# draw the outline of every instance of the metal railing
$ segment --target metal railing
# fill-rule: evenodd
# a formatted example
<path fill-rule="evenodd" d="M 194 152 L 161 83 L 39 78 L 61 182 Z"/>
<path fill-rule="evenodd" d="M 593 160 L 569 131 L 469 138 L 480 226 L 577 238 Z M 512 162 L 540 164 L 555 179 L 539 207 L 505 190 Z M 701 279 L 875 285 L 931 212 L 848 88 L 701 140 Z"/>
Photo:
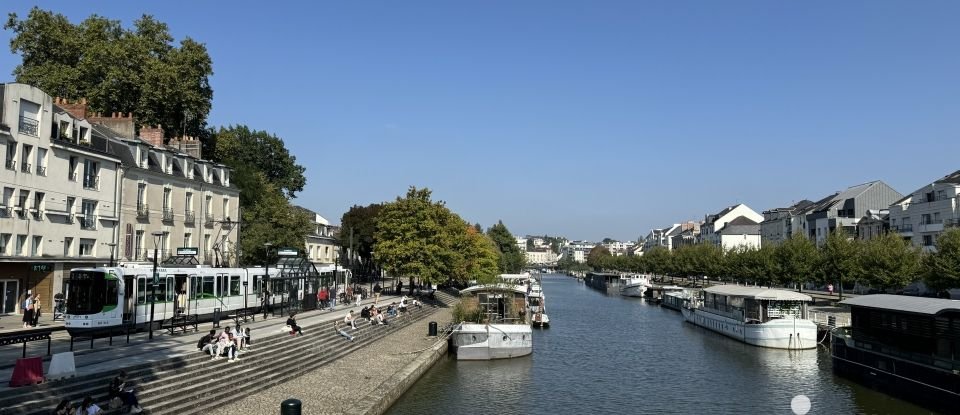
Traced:
<path fill-rule="evenodd" d="M 12 208 L 7 206 L 2 206 L 4 207 L 0 207 L 0 218 L 10 218 L 12 215 Z"/>
<path fill-rule="evenodd" d="M 942 219 L 937 218 L 933 218 L 924 220 L 925 219 L 921 218 L 920 225 L 938 224 L 942 223 Z"/>
<path fill-rule="evenodd" d="M 76 218 L 75 214 L 70 213 L 67 217 L 66 223 L 71 224 L 75 223 L 76 219 Z"/>
<path fill-rule="evenodd" d="M 16 211 L 17 215 L 18 218 L 23 219 L 27 219 L 27 213 L 25 208 L 21 207 L 17 207 Z"/>
<path fill-rule="evenodd" d="M 31 173 L 31 171 L 32 165 L 29 163 L 22 163 L 21 166 L 21 172 L 27 173 Z"/>
<path fill-rule="evenodd" d="M 837 327 L 845 327 L 850 325 L 850 313 L 834 313 L 821 311 L 809 310 L 807 313 L 807 318 L 817 324 L 822 326 Z M 833 317 L 832 322 L 831 317 Z"/>
<path fill-rule="evenodd" d="M 184 223 L 189 224 L 194 224 L 195 222 L 195 215 L 194 211 L 190 210 L 185 210 L 184 215 Z"/>
<path fill-rule="evenodd" d="M 907 225 L 903 225 L 893 226 L 892 229 L 897 232 L 913 232 L 913 229 L 912 224 L 905 224 Z"/>
<path fill-rule="evenodd" d="M 81 229 L 90 230 L 97 230 L 97 216 L 93 215 L 86 215 L 80 219 Z"/>
<path fill-rule="evenodd" d="M 84 176 L 83 188 L 88 189 L 99 190 L 99 177 L 95 176 Z"/>
<path fill-rule="evenodd" d="M 37 166 L 36 170 L 36 174 L 39 176 L 46 176 L 46 167 L 44 166 Z"/>
<path fill-rule="evenodd" d="M 210 227 L 212 227 L 214 223 L 214 219 L 213 215 L 209 214 L 208 214 L 206 215 L 205 216 L 205 223 L 204 221 L 205 226 Z"/>
<path fill-rule="evenodd" d="M 37 120 L 23 116 L 19 116 L 19 133 L 29 135 L 36 137 L 40 136 L 39 135 L 39 123 Z"/>
<path fill-rule="evenodd" d="M 15 170 L 16 168 L 16 161 L 12 159 L 7 159 L 5 162 L 5 168 L 11 170 Z"/>
<path fill-rule="evenodd" d="M 943 222 L 945 228 L 954 227 L 960 226 L 960 219 L 955 218 L 953 219 L 947 219 Z"/>
<path fill-rule="evenodd" d="M 44 220 L 43 219 L 43 217 L 44 211 L 38 209 L 31 212 L 35 220 L 40 221 Z"/>
<path fill-rule="evenodd" d="M 138 203 L 137 208 L 137 218 L 140 219 L 145 219 L 149 217 L 149 205 L 145 203 Z"/>
<path fill-rule="evenodd" d="M 166 207 L 165 206 L 162 210 L 162 220 L 165 221 L 172 221 L 174 220 L 174 216 L 172 208 Z"/>

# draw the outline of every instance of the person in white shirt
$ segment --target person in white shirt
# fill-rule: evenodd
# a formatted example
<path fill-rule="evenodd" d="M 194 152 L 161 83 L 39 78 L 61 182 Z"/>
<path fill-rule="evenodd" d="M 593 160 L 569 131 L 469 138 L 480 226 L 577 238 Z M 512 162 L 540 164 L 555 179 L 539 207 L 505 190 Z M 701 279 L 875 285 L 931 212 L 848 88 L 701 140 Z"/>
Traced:
<path fill-rule="evenodd" d="M 76 415 L 98 415 L 102 413 L 102 409 L 93 402 L 92 397 L 88 396 L 82 401 L 82 403 L 77 409 Z"/>
<path fill-rule="evenodd" d="M 217 358 L 225 351 L 228 353 L 229 362 L 234 362 L 236 359 L 236 346 L 234 341 L 234 337 L 229 326 L 227 326 L 221 334 L 218 339 Z"/>
<path fill-rule="evenodd" d="M 348 323 L 354 330 L 357 328 L 355 322 L 353 314 L 353 310 L 351 310 L 345 315 L 344 319 L 344 323 Z"/>

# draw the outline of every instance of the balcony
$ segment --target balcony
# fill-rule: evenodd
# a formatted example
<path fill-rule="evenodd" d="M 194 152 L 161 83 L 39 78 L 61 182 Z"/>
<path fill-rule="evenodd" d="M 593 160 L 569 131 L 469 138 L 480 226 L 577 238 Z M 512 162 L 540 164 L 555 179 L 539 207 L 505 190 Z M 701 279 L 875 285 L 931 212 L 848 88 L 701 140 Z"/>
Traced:
<path fill-rule="evenodd" d="M 66 224 L 74 224 L 76 221 L 76 216 L 72 213 L 67 216 Z"/>
<path fill-rule="evenodd" d="M 142 203 L 138 203 L 137 208 L 137 218 L 140 219 L 148 219 L 149 215 L 149 208 L 148 204 Z"/>
<path fill-rule="evenodd" d="M 31 173 L 32 171 L 31 172 L 32 165 L 29 163 L 24 163 L 22 164 L 21 165 L 21 172 L 26 173 Z"/>
<path fill-rule="evenodd" d="M 896 232 L 903 233 L 912 233 L 913 229 L 912 224 L 906 224 L 902 225 L 894 226 L 891 229 Z"/>
<path fill-rule="evenodd" d="M 945 228 L 949 228 L 956 227 L 960 226 L 960 218 L 955 218 L 951 219 L 946 219 L 943 224 Z"/>
<path fill-rule="evenodd" d="M 190 210 L 185 210 L 184 215 L 184 223 L 192 225 L 195 224 L 195 220 L 196 220 L 194 211 Z"/>
<path fill-rule="evenodd" d="M 85 176 L 84 178 L 83 185 L 84 189 L 99 190 L 99 177 L 95 176 Z"/>
<path fill-rule="evenodd" d="M 42 166 L 37 166 L 36 170 L 36 174 L 39 176 L 46 176 L 46 167 Z"/>
<path fill-rule="evenodd" d="M 172 208 L 166 207 L 165 206 L 162 210 L 162 220 L 165 221 L 172 221 L 174 220 L 174 216 Z"/>
<path fill-rule="evenodd" d="M 208 214 L 206 215 L 205 216 L 205 220 L 204 225 L 207 227 L 213 227 L 215 221 L 213 215 L 209 214 Z"/>
<path fill-rule="evenodd" d="M 34 220 L 41 221 L 43 220 L 44 211 L 37 209 L 32 211 L 31 213 L 34 219 Z"/>
<path fill-rule="evenodd" d="M 27 218 L 27 214 L 26 210 L 22 207 L 17 207 L 15 210 L 17 217 L 20 219 L 26 220 Z"/>
<path fill-rule="evenodd" d="M 944 226 L 941 219 L 931 219 L 929 220 L 922 220 L 918 226 L 917 231 L 920 232 L 943 232 Z"/>
<path fill-rule="evenodd" d="M 16 161 L 12 159 L 7 159 L 5 163 L 5 168 L 9 170 L 15 170 L 16 168 Z"/>
<path fill-rule="evenodd" d="M 88 230 L 97 230 L 97 215 L 86 215 L 80 219 L 81 229 Z"/>
<path fill-rule="evenodd" d="M 20 116 L 19 121 L 19 133 L 36 137 L 39 137 L 39 123 L 37 120 L 24 116 Z"/>
<path fill-rule="evenodd" d="M 0 206 L 0 218 L 8 218 L 12 217 L 12 208 L 10 207 L 4 206 Z"/>

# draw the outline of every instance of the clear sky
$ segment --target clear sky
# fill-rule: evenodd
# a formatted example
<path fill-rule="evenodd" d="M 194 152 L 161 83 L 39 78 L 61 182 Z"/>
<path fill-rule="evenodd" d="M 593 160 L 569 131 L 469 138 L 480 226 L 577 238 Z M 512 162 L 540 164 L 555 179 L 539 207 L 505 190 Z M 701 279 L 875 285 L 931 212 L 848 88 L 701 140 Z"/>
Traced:
<path fill-rule="evenodd" d="M 515 234 L 560 234 L 575 239 L 635 239 L 652 228 L 699 217 L 741 201 L 759 211 L 825 195 L 855 184 L 880 178 L 904 194 L 960 168 L 960 1 L 955 1 L 548 1 L 352 1 L 348 2 L 182 1 L 112 1 L 40 2 L 78 22 L 93 12 L 127 24 L 145 12 L 168 24 L 175 38 L 189 36 L 206 44 L 214 62 L 212 126 L 241 123 L 280 135 L 307 170 L 308 185 L 295 201 L 336 221 L 349 206 L 393 199 L 411 185 L 429 188 L 464 218 L 487 226 L 501 218 Z M 10 74 L 20 58 L 0 52 L 0 70 Z M 9 10 L 25 16 L 33 2 L 5 3 Z"/>

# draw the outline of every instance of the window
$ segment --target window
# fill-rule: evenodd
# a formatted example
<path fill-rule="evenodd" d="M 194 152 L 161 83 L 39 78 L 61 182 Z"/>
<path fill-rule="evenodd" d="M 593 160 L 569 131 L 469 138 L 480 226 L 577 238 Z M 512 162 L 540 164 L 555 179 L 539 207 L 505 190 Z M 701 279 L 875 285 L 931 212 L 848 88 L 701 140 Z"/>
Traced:
<path fill-rule="evenodd" d="M 0 256 L 3 256 L 8 255 L 8 247 L 10 239 L 12 235 L 4 233 L 5 234 L 0 234 Z"/>
<path fill-rule="evenodd" d="M 202 285 L 199 298 L 212 298 L 216 296 L 215 287 L 214 276 L 202 276 Z"/>
<path fill-rule="evenodd" d="M 204 237 L 204 250 L 208 252 L 211 248 L 211 235 L 209 234 L 205 234 Z M 205 255 L 207 254 L 209 253 L 205 253 Z"/>
<path fill-rule="evenodd" d="M 217 280 L 216 295 L 219 297 L 224 297 L 228 295 L 229 279 L 228 275 L 224 274 L 217 274 Z"/>
<path fill-rule="evenodd" d="M 37 257 L 42 255 L 42 240 L 43 240 L 42 236 L 33 236 L 33 242 L 31 248 L 31 256 Z"/>
<path fill-rule="evenodd" d="M 80 239 L 79 246 L 79 256 L 91 256 L 95 255 L 95 239 Z"/>
<path fill-rule="evenodd" d="M 212 196 L 207 194 L 206 199 L 206 207 L 205 205 L 206 211 L 207 219 L 212 221 L 212 213 L 213 209 L 212 200 Z"/>
<path fill-rule="evenodd" d="M 73 238 L 71 237 L 65 237 L 64 242 L 64 257 L 68 257 L 72 256 L 73 248 Z"/>
<path fill-rule="evenodd" d="M 166 211 L 167 210 L 171 208 L 171 199 L 172 189 L 168 188 L 164 188 L 163 197 L 163 207 Z"/>
<path fill-rule="evenodd" d="M 183 243 L 182 247 L 191 247 L 192 245 L 192 233 L 185 233 L 184 236 Z"/>
<path fill-rule="evenodd" d="M 146 183 L 138 183 L 138 189 L 137 198 L 138 208 L 139 208 L 146 204 L 147 200 L 147 187 Z"/>
<path fill-rule="evenodd" d="M 47 149 L 43 148 L 38 148 L 36 160 L 36 174 L 40 176 L 46 176 L 46 167 Z"/>
<path fill-rule="evenodd" d="M 5 167 L 12 170 L 16 168 L 15 162 L 14 161 L 16 157 L 17 151 L 17 144 L 11 141 L 7 141 L 6 148 L 6 160 Z"/>
<path fill-rule="evenodd" d="M 141 254 L 143 250 L 143 246 L 144 230 L 138 230 L 135 232 L 134 251 L 134 258 L 132 259 L 137 259 L 141 258 Z"/>
<path fill-rule="evenodd" d="M 40 105 L 21 98 L 20 103 L 19 133 L 36 137 L 39 137 L 40 109 Z"/>
<path fill-rule="evenodd" d="M 193 209 L 193 192 L 187 191 L 185 195 L 185 210 L 188 211 L 192 211 Z"/>
<path fill-rule="evenodd" d="M 941 221 L 940 214 L 939 212 L 935 212 L 933 215 L 933 223 L 940 223 Z"/>
<path fill-rule="evenodd" d="M 17 235 L 16 250 L 16 256 L 24 256 L 26 252 L 27 235 Z"/>
<path fill-rule="evenodd" d="M 945 190 L 938 190 L 936 200 L 942 200 L 946 199 L 946 197 Z"/>
<path fill-rule="evenodd" d="M 22 147 L 21 164 L 21 172 L 31 173 L 32 164 L 30 163 L 33 147 L 29 145 L 24 144 Z"/>
<path fill-rule="evenodd" d="M 33 209 L 39 211 L 43 210 L 44 204 L 45 193 L 41 192 L 35 192 L 34 203 Z"/>
<path fill-rule="evenodd" d="M 923 238 L 923 245 L 926 246 L 933 246 L 934 244 L 932 235 L 924 235 Z"/>
<path fill-rule="evenodd" d="M 69 160 L 68 171 L 68 180 L 73 181 L 77 181 L 77 172 L 76 172 L 78 164 L 78 160 L 76 156 L 70 156 Z"/>
<path fill-rule="evenodd" d="M 229 295 L 234 296 L 241 295 L 241 277 L 237 275 L 232 275 L 234 276 L 230 276 L 230 286 Z"/>
<path fill-rule="evenodd" d="M 70 196 L 72 197 L 67 197 L 66 202 L 66 212 L 70 214 L 74 214 L 75 204 L 75 197 Z"/>
<path fill-rule="evenodd" d="M 88 189 L 99 189 L 99 163 L 85 158 L 84 163 L 84 187 Z"/>
<path fill-rule="evenodd" d="M 223 198 L 223 208 L 222 212 L 223 212 L 222 218 L 227 219 L 225 218 L 229 218 L 229 198 Z"/>

